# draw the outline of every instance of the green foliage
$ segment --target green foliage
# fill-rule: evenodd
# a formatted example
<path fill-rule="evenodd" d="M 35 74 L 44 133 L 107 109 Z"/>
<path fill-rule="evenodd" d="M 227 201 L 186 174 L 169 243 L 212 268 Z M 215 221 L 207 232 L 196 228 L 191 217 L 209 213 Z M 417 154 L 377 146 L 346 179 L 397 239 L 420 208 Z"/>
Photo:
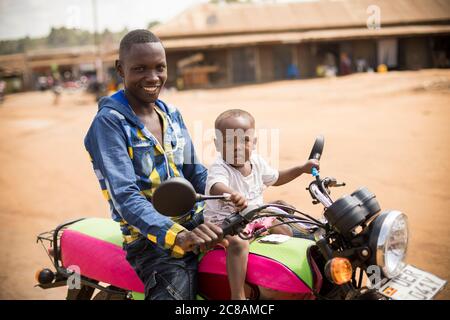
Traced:
<path fill-rule="evenodd" d="M 52 48 L 59 47 L 67 47 L 81 45 L 85 45 L 92 44 L 94 40 L 93 34 L 92 34 L 87 31 L 80 30 L 74 29 L 70 29 L 63 27 L 59 28 L 52 28 L 49 35 L 48 34 L 47 41 L 48 47 Z"/>
<path fill-rule="evenodd" d="M 149 23 L 147 27 L 147 29 L 150 29 L 155 26 L 160 24 L 160 22 L 158 21 L 153 21 L 149 22 Z"/>
<path fill-rule="evenodd" d="M 64 27 L 56 28 L 52 27 L 48 36 L 40 38 L 34 38 L 26 37 L 15 40 L 6 40 L 0 41 L 0 55 L 7 54 L 23 53 L 27 51 L 39 49 L 79 46 L 91 45 L 95 45 L 95 34 L 88 31 L 79 29 L 71 29 Z M 122 37 L 129 31 L 126 27 L 122 31 L 116 32 L 111 32 L 110 30 L 106 29 L 98 35 L 99 44 L 104 44 L 119 43 Z"/>

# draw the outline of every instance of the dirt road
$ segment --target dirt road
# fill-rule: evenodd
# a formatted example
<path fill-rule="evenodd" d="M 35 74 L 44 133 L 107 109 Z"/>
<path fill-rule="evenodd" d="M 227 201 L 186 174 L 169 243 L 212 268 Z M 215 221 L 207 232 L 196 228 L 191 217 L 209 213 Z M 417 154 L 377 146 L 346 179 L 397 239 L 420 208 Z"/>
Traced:
<path fill-rule="evenodd" d="M 408 214 L 411 232 L 408 262 L 446 279 L 450 279 L 450 215 L 447 211 L 450 206 L 450 196 L 447 190 L 450 177 L 450 70 L 428 70 L 416 72 L 353 75 L 344 78 L 278 82 L 225 89 L 198 90 L 182 92 L 166 92 L 162 98 L 180 108 L 193 137 L 200 156 L 206 164 L 211 162 L 213 151 L 211 137 L 202 133 L 212 127 L 215 117 L 226 108 L 243 108 L 254 114 L 259 129 L 271 129 L 272 141 L 279 141 L 272 149 L 281 168 L 301 163 L 306 160 L 316 134 L 325 134 L 325 149 L 321 163 L 321 172 L 346 182 L 347 186 L 332 193 L 335 197 L 350 193 L 360 186 L 366 186 L 375 193 L 383 209 L 396 208 Z M 63 93 L 59 106 L 54 106 L 51 93 L 32 92 L 7 96 L 4 104 L 0 106 L 0 242 L 0 299 L 61 299 L 65 298 L 63 289 L 45 290 L 34 288 L 34 273 L 38 268 L 50 265 L 45 253 L 35 242 L 37 233 L 52 229 L 59 223 L 72 218 L 88 216 L 109 217 L 108 209 L 100 191 L 83 146 L 83 138 L 96 111 L 96 106 L 90 95 Z M 304 176 L 285 186 L 269 188 L 266 192 L 266 199 L 283 199 L 316 216 L 321 214 L 320 207 L 312 205 L 305 189 L 311 178 Z M 438 298 L 450 300 L 450 292 L 447 288 Z"/>

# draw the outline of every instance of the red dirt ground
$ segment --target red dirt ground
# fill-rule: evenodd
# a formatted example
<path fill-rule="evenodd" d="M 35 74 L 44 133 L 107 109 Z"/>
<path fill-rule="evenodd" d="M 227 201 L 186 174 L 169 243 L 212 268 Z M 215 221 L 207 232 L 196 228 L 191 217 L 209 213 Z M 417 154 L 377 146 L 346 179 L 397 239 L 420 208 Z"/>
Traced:
<path fill-rule="evenodd" d="M 360 186 L 366 186 L 375 193 L 383 209 L 396 208 L 408 214 L 411 233 L 408 262 L 446 279 L 450 279 L 449 193 L 446 189 L 450 178 L 450 72 L 446 70 L 425 70 L 416 72 L 394 72 L 386 74 L 362 74 L 333 79 L 322 79 L 278 82 L 225 89 L 197 90 L 181 92 L 166 92 L 162 98 L 180 108 L 194 138 L 200 156 L 206 164 L 211 162 L 212 139 L 194 134 L 195 127 L 211 128 L 215 117 L 222 111 L 229 108 L 244 108 L 255 116 L 258 128 L 279 129 L 279 168 L 304 163 L 316 135 L 322 133 L 327 138 L 321 164 L 322 175 L 331 175 L 347 183 L 346 187 L 333 191 L 334 197 L 350 193 Z M 63 93 L 60 105 L 54 107 L 52 93 L 32 92 L 7 96 L 0 110 L 0 215 L 2 222 L 0 236 L 0 299 L 65 299 L 64 289 L 44 290 L 35 287 L 34 274 L 36 270 L 50 264 L 44 251 L 36 243 L 36 235 L 68 219 L 90 216 L 109 217 L 107 205 L 102 196 L 83 145 L 83 138 L 96 111 L 96 106 L 91 96 L 80 93 Z M 266 192 L 266 200 L 282 199 L 316 216 L 321 214 L 320 206 L 313 206 L 305 189 L 312 177 L 303 176 L 288 185 L 270 188 Z M 450 299 L 450 290 L 446 289 L 437 298 Z"/>

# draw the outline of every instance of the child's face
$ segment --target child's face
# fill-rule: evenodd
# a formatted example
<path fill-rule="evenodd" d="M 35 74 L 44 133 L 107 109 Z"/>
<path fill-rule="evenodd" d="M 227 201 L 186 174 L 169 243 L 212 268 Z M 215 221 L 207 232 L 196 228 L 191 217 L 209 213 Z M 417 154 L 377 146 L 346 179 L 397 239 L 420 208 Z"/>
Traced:
<path fill-rule="evenodd" d="M 157 99 L 167 79 L 167 67 L 165 51 L 161 43 L 157 42 L 143 43 L 134 44 L 115 65 L 120 75 L 124 80 L 124 85 L 127 93 L 140 102 L 145 103 L 154 103 Z"/>
<path fill-rule="evenodd" d="M 253 123 L 247 118 L 242 116 L 232 117 L 222 120 L 220 127 L 216 131 L 216 137 L 215 141 L 217 150 L 221 153 L 223 160 L 227 163 L 235 167 L 243 166 L 250 158 L 256 143 L 255 131 Z"/>

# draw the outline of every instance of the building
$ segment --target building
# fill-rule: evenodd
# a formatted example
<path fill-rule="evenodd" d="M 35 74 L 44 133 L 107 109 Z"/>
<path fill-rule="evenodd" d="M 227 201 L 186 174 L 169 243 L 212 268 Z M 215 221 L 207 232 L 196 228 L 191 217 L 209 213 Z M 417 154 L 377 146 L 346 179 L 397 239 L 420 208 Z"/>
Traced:
<path fill-rule="evenodd" d="M 220 86 L 295 78 L 308 78 L 330 74 L 346 74 L 359 71 L 377 70 L 380 64 L 392 70 L 415 70 L 423 68 L 450 67 L 450 0 L 351 0 L 331 1 L 323 0 L 314 2 L 270 3 L 203 4 L 192 7 L 171 20 L 152 29 L 162 40 L 166 49 L 169 68 L 168 85 L 186 88 Z"/>
<path fill-rule="evenodd" d="M 114 67 L 114 63 L 117 58 L 118 50 L 105 50 L 101 48 L 97 53 L 95 46 L 89 46 L 71 47 L 34 50 L 21 54 L 4 55 L 0 56 L 0 78 L 7 80 L 9 91 L 13 92 L 18 91 L 38 89 L 41 84 L 39 82 L 40 78 L 58 75 L 63 80 L 71 80 L 78 79 L 82 76 L 95 77 L 96 73 L 96 64 L 100 62 L 106 76 L 113 74 Z"/>
<path fill-rule="evenodd" d="M 152 31 L 161 38 L 166 49 L 168 64 L 168 85 L 182 89 L 227 86 L 245 83 L 255 83 L 294 78 L 302 79 L 320 76 L 344 75 L 349 73 L 381 70 L 415 70 L 423 68 L 450 68 L 450 0 L 322 0 L 313 2 L 271 3 L 202 4 L 190 8 L 166 23 L 153 27 Z M 0 56 L 0 78 L 20 80 L 24 89 L 34 89 L 38 78 L 50 74 L 55 70 L 62 74 L 69 73 L 74 76 L 93 74 L 98 56 L 107 79 L 114 76 L 114 61 L 118 56 L 118 45 L 109 44 L 109 48 L 101 48 L 97 56 L 94 46 L 43 50 L 16 55 Z"/>

